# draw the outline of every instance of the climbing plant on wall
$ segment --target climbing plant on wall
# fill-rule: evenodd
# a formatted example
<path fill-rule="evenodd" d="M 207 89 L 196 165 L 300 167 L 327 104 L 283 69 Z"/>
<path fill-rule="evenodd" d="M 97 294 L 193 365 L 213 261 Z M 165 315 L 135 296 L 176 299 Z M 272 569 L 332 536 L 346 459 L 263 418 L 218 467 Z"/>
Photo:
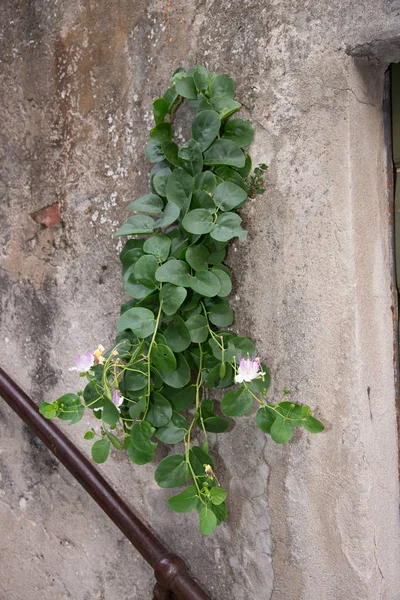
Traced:
<path fill-rule="evenodd" d="M 89 381 L 83 391 L 66 394 L 53 403 L 41 403 L 40 410 L 44 416 L 77 423 L 88 408 L 101 425 L 85 433 L 86 440 L 93 440 L 92 457 L 98 463 L 105 462 L 112 447 L 125 452 L 135 464 L 142 465 L 153 461 L 159 443 L 180 448 L 160 461 L 155 471 L 155 480 L 161 488 L 184 488 L 168 499 L 168 506 L 175 512 L 198 511 L 201 532 L 206 535 L 227 518 L 226 490 L 222 487 L 209 450 L 208 435 L 226 432 L 230 425 L 229 418 L 246 415 L 255 403 L 259 407 L 254 419 L 258 428 L 279 444 L 290 441 L 295 427 L 303 427 L 311 433 L 321 433 L 324 425 L 311 415 L 310 407 L 288 402 L 286 389 L 278 403 L 267 402 L 266 397 L 270 382 L 269 369 L 258 359 L 256 348 L 250 339 L 236 335 L 231 328 L 234 318 L 228 299 L 232 287 L 230 270 L 225 263 L 227 246 L 233 238 L 244 239 L 247 233 L 237 212 L 249 197 L 262 193 L 265 164 L 253 170 L 250 155 L 243 150 L 253 141 L 254 133 L 250 121 L 231 117 L 242 106 L 235 99 L 235 83 L 228 74 L 218 75 L 197 65 L 186 72 L 181 68 L 172 76 L 170 88 L 153 105 L 155 125 L 144 153 L 154 165 L 150 177 L 150 193 L 132 202 L 128 208 L 134 212 L 114 235 L 129 236 L 120 255 L 125 290 L 130 299 L 122 305 L 115 345 L 106 351 L 102 346 L 77 358 L 76 370 Z M 179 147 L 174 139 L 172 123 L 175 111 L 184 99 L 193 110 L 190 139 Z M 220 401 L 213 400 L 210 390 L 230 388 Z"/>

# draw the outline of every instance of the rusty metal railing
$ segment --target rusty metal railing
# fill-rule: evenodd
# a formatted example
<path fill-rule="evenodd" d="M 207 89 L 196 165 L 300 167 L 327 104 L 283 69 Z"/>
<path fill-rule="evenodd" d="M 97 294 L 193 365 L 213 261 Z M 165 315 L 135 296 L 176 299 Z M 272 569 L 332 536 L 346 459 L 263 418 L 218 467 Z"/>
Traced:
<path fill-rule="evenodd" d="M 165 547 L 119 496 L 94 466 L 54 423 L 43 418 L 33 402 L 4 370 L 0 368 L 0 394 L 8 404 L 70 472 L 116 525 L 154 570 L 156 582 L 154 589 L 153 600 L 211 600 L 190 575 L 182 558 L 168 551 Z"/>

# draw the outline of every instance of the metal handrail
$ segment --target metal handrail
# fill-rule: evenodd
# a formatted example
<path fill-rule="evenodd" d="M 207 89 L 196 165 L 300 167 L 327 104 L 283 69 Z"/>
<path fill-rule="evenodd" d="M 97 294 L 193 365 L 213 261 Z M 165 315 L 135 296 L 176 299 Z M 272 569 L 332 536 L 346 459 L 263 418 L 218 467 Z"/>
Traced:
<path fill-rule="evenodd" d="M 153 600 L 171 600 L 175 597 L 179 600 L 211 600 L 190 575 L 182 558 L 170 552 L 132 511 L 94 466 L 54 423 L 42 417 L 34 403 L 1 367 L 0 369 L 0 394 L 7 403 L 62 463 L 117 526 L 154 570 L 156 581 Z"/>

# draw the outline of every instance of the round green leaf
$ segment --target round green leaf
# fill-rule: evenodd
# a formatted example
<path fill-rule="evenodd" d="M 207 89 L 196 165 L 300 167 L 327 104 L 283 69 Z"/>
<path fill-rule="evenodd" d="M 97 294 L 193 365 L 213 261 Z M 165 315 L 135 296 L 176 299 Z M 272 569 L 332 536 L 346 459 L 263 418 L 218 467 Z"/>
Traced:
<path fill-rule="evenodd" d="M 250 339 L 243 337 L 235 337 L 228 341 L 228 349 L 225 355 L 226 362 L 232 361 L 234 357 L 238 358 L 240 356 L 245 358 L 255 356 L 256 354 L 256 349 L 253 343 Z"/>
<path fill-rule="evenodd" d="M 322 422 L 321 422 L 312 416 L 310 414 L 307 418 L 302 421 L 302 423 L 303 427 L 311 433 L 316 434 L 322 432 L 325 428 Z"/>
<path fill-rule="evenodd" d="M 102 420 L 106 423 L 111 426 L 115 426 L 119 422 L 120 414 L 118 409 L 111 400 L 106 400 L 104 401 L 102 413 Z"/>
<path fill-rule="evenodd" d="M 245 157 L 243 152 L 233 141 L 222 139 L 218 139 L 205 151 L 203 160 L 205 165 L 213 166 L 214 165 L 224 165 L 236 167 L 243 167 L 245 163 Z"/>
<path fill-rule="evenodd" d="M 200 189 L 211 195 L 214 193 L 216 186 L 216 179 L 214 174 L 210 171 L 206 171 L 201 173 L 196 177 L 194 185 L 195 189 Z"/>
<path fill-rule="evenodd" d="M 179 95 L 185 98 L 192 99 L 197 99 L 197 89 L 194 80 L 192 76 L 186 75 L 174 78 L 175 89 Z"/>
<path fill-rule="evenodd" d="M 175 370 L 177 365 L 175 356 L 172 351 L 167 345 L 161 344 L 157 344 L 152 347 L 151 354 L 151 360 L 157 370 L 161 371 L 160 370 L 168 372 Z"/>
<path fill-rule="evenodd" d="M 152 194 L 148 194 L 132 202 L 128 205 L 128 209 L 140 212 L 152 214 L 161 214 L 164 206 L 164 202 L 158 195 Z M 167 169 L 164 169 L 158 173 L 161 173 Z"/>
<path fill-rule="evenodd" d="M 275 413 L 276 416 L 274 421 L 271 426 L 270 431 L 271 438 L 278 444 L 283 444 L 289 441 L 293 437 L 293 432 L 291 427 L 289 421 L 279 415 Z"/>
<path fill-rule="evenodd" d="M 239 239 L 244 239 L 246 236 L 246 232 L 242 229 L 240 224 L 242 220 L 238 214 L 232 213 L 220 214 L 215 225 L 213 229 L 210 234 L 212 238 L 218 241 L 224 242 L 228 241 L 234 237 L 239 237 Z"/>
<path fill-rule="evenodd" d="M 209 271 L 197 271 L 194 277 L 191 279 L 190 286 L 194 291 L 203 296 L 212 297 L 216 296 L 220 291 L 221 287 L 218 279 L 215 274 Z"/>
<path fill-rule="evenodd" d="M 156 283 L 155 278 L 155 273 L 159 265 L 158 260 L 153 256 L 149 255 L 145 255 L 139 258 L 134 267 L 133 271 L 133 275 L 136 280 L 143 285 L 151 289 L 154 289 Z"/>
<path fill-rule="evenodd" d="M 173 411 L 171 419 L 169 423 L 163 427 L 158 429 L 155 435 L 157 439 L 158 439 L 164 443 L 170 444 L 174 444 L 179 442 L 183 440 L 185 436 L 186 432 L 188 426 L 185 418 L 177 412 Z"/>
<path fill-rule="evenodd" d="M 155 433 L 155 428 L 151 426 L 150 422 L 144 421 L 140 421 L 142 422 L 134 424 L 130 432 L 130 436 L 131 444 L 139 451 L 144 453 L 153 452 L 157 446 L 157 443 L 151 441 L 151 436 Z"/>
<path fill-rule="evenodd" d="M 153 312 L 148 309 L 139 307 L 135 307 L 128 310 L 120 316 L 117 322 L 117 328 L 120 332 L 128 329 L 132 331 L 140 338 L 145 338 L 149 336 L 154 332 L 155 326 L 155 320 Z"/>
<path fill-rule="evenodd" d="M 204 234 L 208 233 L 212 230 L 214 225 L 213 220 L 213 216 L 208 210 L 204 209 L 196 209 L 191 211 L 186 214 L 182 221 L 182 225 L 186 231 L 190 233 L 197 234 Z"/>
<path fill-rule="evenodd" d="M 214 214 L 216 210 L 216 205 L 213 198 L 206 192 L 202 190 L 196 190 L 193 194 L 190 206 L 191 210 L 198 209 L 206 209 L 210 214 Z"/>
<path fill-rule="evenodd" d="M 219 487 L 215 487 L 210 489 L 211 502 L 215 505 L 219 505 L 223 503 L 225 500 L 227 496 L 227 491 L 224 489 Z"/>
<path fill-rule="evenodd" d="M 232 283 L 230 278 L 228 274 L 220 269 L 214 268 L 210 271 L 218 278 L 221 288 L 218 294 L 219 297 L 227 297 L 231 293 L 232 287 Z"/>
<path fill-rule="evenodd" d="M 189 264 L 195 271 L 203 271 L 208 269 L 208 265 L 207 261 L 209 256 L 209 253 L 206 247 L 201 244 L 197 244 L 186 249 L 185 259 Z"/>
<path fill-rule="evenodd" d="M 144 252 L 153 255 L 160 262 L 164 262 L 168 258 L 170 250 L 171 245 L 171 241 L 169 237 L 165 235 L 154 235 L 145 240 L 143 247 Z"/>
<path fill-rule="evenodd" d="M 165 117 L 168 112 L 168 101 L 163 98 L 158 98 L 160 99 L 156 99 L 153 103 L 153 110 L 154 118 L 156 125 L 157 125 L 163 122 Z"/>
<path fill-rule="evenodd" d="M 39 411 L 42 416 L 43 416 L 47 419 L 53 419 L 57 417 L 58 413 L 58 407 L 56 402 L 52 403 L 42 402 L 39 407 Z M 92 439 L 90 438 L 85 438 L 88 439 Z"/>
<path fill-rule="evenodd" d="M 145 215 L 135 215 L 129 218 L 128 218 L 126 222 L 114 233 L 114 237 L 129 235 L 143 234 L 147 234 L 151 233 L 154 229 L 155 223 L 154 219 L 149 216 Z"/>
<path fill-rule="evenodd" d="M 207 340 L 208 334 L 208 322 L 205 316 L 201 315 L 195 315 L 186 320 L 186 325 L 190 333 L 191 339 L 193 343 L 202 343 Z"/>
<path fill-rule="evenodd" d="M 160 228 L 164 229 L 168 227 L 175 222 L 178 218 L 180 213 L 180 209 L 176 204 L 168 202 L 161 217 L 158 219 L 154 225 L 154 228 Z"/>
<path fill-rule="evenodd" d="M 214 197 L 214 201 L 219 208 L 223 211 L 231 211 L 245 201 L 247 197 L 247 192 L 243 189 L 234 183 L 230 182 L 224 182 L 216 187 Z"/>
<path fill-rule="evenodd" d="M 156 469 L 154 477 L 158 485 L 163 488 L 170 488 L 179 486 L 185 483 L 186 467 L 185 457 L 179 455 L 173 455 L 165 458 L 161 461 Z"/>
<path fill-rule="evenodd" d="M 199 512 L 199 519 L 200 531 L 202 535 L 210 535 L 217 526 L 217 518 L 212 510 L 206 506 L 203 505 Z"/>
<path fill-rule="evenodd" d="M 226 304 L 218 304 L 211 307 L 208 313 L 208 317 L 211 322 L 215 325 L 219 327 L 226 327 L 231 325 L 233 321 L 233 317 L 234 317 L 232 309 Z"/>
<path fill-rule="evenodd" d="M 154 427 L 162 427 L 166 425 L 171 420 L 172 414 L 172 409 L 171 405 L 167 399 L 157 392 L 154 392 L 151 394 L 149 407 L 146 418 Z"/>
<path fill-rule="evenodd" d="M 249 391 L 242 388 L 238 388 L 240 389 L 236 391 L 230 391 L 222 398 L 221 403 L 221 409 L 224 414 L 229 417 L 240 416 L 245 415 L 251 409 L 252 405 L 253 399 Z"/>
<path fill-rule="evenodd" d="M 271 427 L 275 419 L 275 413 L 267 407 L 261 407 L 258 411 L 256 415 L 256 423 L 260 430 L 268 434 L 270 433 Z"/>
<path fill-rule="evenodd" d="M 225 119 L 233 113 L 241 108 L 241 104 L 237 102 L 231 98 L 227 96 L 216 96 L 211 98 L 210 102 L 212 107 L 220 116 L 221 120 Z"/>
<path fill-rule="evenodd" d="M 206 431 L 213 433 L 221 433 L 226 431 L 229 427 L 229 422 L 228 420 L 218 416 L 213 416 L 207 418 L 203 420 Z"/>
<path fill-rule="evenodd" d="M 139 371 L 138 365 L 134 365 L 125 371 L 124 378 L 124 388 L 129 391 L 137 391 L 143 389 L 147 384 L 147 373 Z"/>
<path fill-rule="evenodd" d="M 155 190 L 159 195 L 165 197 L 166 195 L 166 184 L 168 177 L 171 172 L 171 168 L 167 167 L 157 171 L 152 180 L 152 183 Z M 160 215 L 164 206 L 164 203 L 162 203 L 161 209 L 158 213 Z"/>
<path fill-rule="evenodd" d="M 190 486 L 180 493 L 168 499 L 168 507 L 175 512 L 180 513 L 185 513 L 190 512 L 196 508 L 198 501 L 197 491 L 194 486 Z"/>
<path fill-rule="evenodd" d="M 169 175 L 166 186 L 166 195 L 168 202 L 175 204 L 181 209 L 183 208 L 186 202 L 190 198 L 193 191 L 194 183 L 193 177 L 182 168 L 178 168 Z"/>
<path fill-rule="evenodd" d="M 190 369 L 186 360 L 182 354 L 178 354 L 178 366 L 176 370 L 172 372 L 161 372 L 160 374 L 164 382 L 169 386 L 175 388 L 181 388 L 185 386 L 189 383 L 191 375 Z"/>
<path fill-rule="evenodd" d="M 162 309 L 166 315 L 171 315 L 175 314 L 186 298 L 187 294 L 187 290 L 183 287 L 171 284 L 163 285 L 160 295 L 160 300 L 163 302 Z"/>
<path fill-rule="evenodd" d="M 176 143 L 171 141 L 166 141 L 161 144 L 161 147 L 167 161 L 172 165 L 176 167 L 179 167 L 178 152 L 178 147 Z"/>
<path fill-rule="evenodd" d="M 180 149 L 178 153 L 178 157 L 180 165 L 193 177 L 197 176 L 198 174 L 202 172 L 203 162 L 202 152 L 199 145 L 196 141 L 192 139 L 187 141 Z"/>
<path fill-rule="evenodd" d="M 103 439 L 104 440 L 99 440 L 94 443 L 91 451 L 93 460 L 98 464 L 102 464 L 107 460 L 110 450 L 111 445 L 109 440 Z"/>
<path fill-rule="evenodd" d="M 157 141 L 161 143 L 167 141 L 171 140 L 173 133 L 171 123 L 163 122 L 156 126 L 150 130 L 150 138 Z"/>
<path fill-rule="evenodd" d="M 138 465 L 143 465 L 148 463 L 152 461 L 154 457 L 155 450 L 151 450 L 146 452 L 141 452 L 135 446 L 130 446 L 127 451 L 127 455 L 132 461 L 134 463 Z"/>
<path fill-rule="evenodd" d="M 254 130 L 250 122 L 251 121 L 240 119 L 232 119 L 226 123 L 224 129 L 223 138 L 228 139 L 236 143 L 241 148 L 248 146 L 252 142 L 254 138 Z"/>
<path fill-rule="evenodd" d="M 181 352 L 188 348 L 191 342 L 191 338 L 190 333 L 185 323 L 182 318 L 176 315 L 170 324 L 163 333 L 167 341 L 167 345 L 171 348 L 173 352 Z"/>
<path fill-rule="evenodd" d="M 155 274 L 155 278 L 157 281 L 170 283 L 179 286 L 188 287 L 191 282 L 191 278 L 189 274 L 189 266 L 185 261 L 177 260 L 173 258 L 165 263 L 156 270 Z"/>
<path fill-rule="evenodd" d="M 212 96 L 227 96 L 231 98 L 235 97 L 235 83 L 231 77 L 226 74 L 221 74 L 223 75 L 218 75 L 211 81 L 210 86 L 210 91 Z"/>
<path fill-rule="evenodd" d="M 217 136 L 221 125 L 221 121 L 219 115 L 213 110 L 203 110 L 197 114 L 192 123 L 192 136 L 194 140 L 196 140 L 203 152 L 207 149 Z"/>
<path fill-rule="evenodd" d="M 145 411 L 146 398 L 147 397 L 143 396 L 135 403 L 130 405 L 129 410 L 129 416 L 134 420 L 135 420 L 141 416 L 139 415 Z"/>
<path fill-rule="evenodd" d="M 196 395 L 196 388 L 194 385 L 190 385 L 180 390 L 176 390 L 178 389 L 172 387 L 166 386 L 163 389 L 163 393 L 169 400 L 173 406 L 177 411 L 184 411 L 195 403 Z"/>
<path fill-rule="evenodd" d="M 164 155 L 161 146 L 160 140 L 151 139 L 148 143 L 145 148 L 145 152 L 146 156 L 151 163 L 156 163 L 160 162 L 164 159 Z"/>

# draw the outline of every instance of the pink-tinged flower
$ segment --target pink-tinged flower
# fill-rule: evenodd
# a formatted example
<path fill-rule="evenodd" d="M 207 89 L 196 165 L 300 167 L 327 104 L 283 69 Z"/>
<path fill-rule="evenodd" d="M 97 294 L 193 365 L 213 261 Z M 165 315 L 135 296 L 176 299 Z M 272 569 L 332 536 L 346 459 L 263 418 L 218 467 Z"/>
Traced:
<path fill-rule="evenodd" d="M 254 359 L 246 358 L 240 358 L 240 360 L 236 376 L 235 377 L 235 383 L 250 382 L 256 378 L 264 376 L 266 373 L 260 370 L 260 360 L 258 357 Z"/>
<path fill-rule="evenodd" d="M 76 371 L 82 373 L 89 371 L 92 366 L 93 366 L 95 362 L 94 355 L 90 352 L 80 355 L 76 355 L 76 366 L 69 368 L 69 371 Z"/>
<path fill-rule="evenodd" d="M 119 391 L 119 390 L 114 389 L 112 392 L 112 401 L 113 403 L 117 408 L 123 403 L 124 399 L 121 395 Z"/>

